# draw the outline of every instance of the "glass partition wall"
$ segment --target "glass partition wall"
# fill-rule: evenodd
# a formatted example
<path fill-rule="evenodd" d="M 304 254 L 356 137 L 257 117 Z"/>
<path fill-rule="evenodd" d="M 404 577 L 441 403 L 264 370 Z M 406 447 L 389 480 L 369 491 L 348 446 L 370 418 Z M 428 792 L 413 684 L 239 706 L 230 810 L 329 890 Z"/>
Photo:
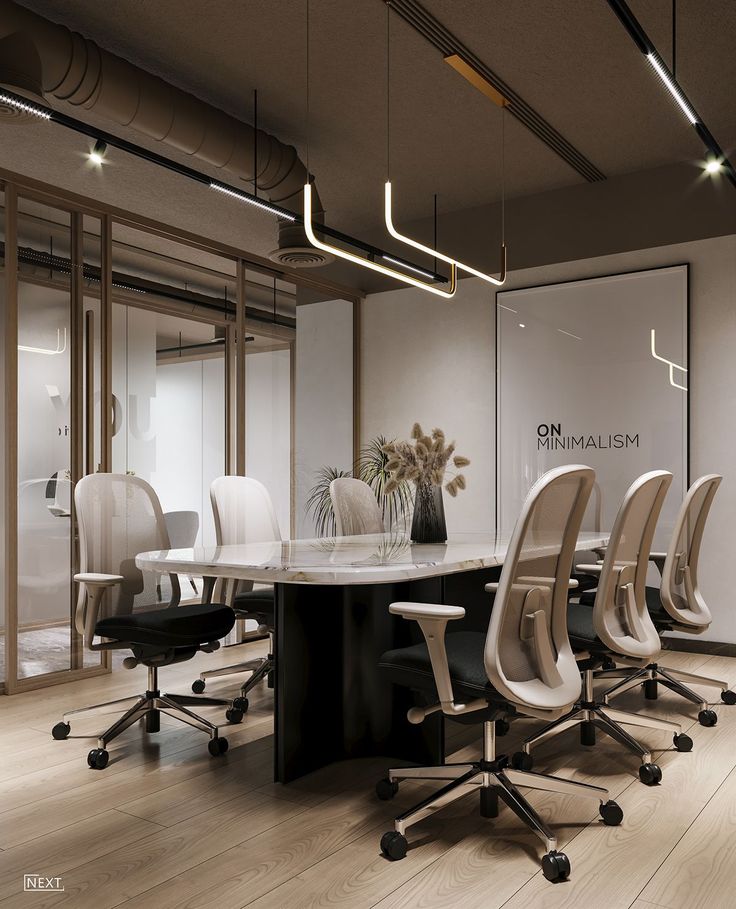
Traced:
<path fill-rule="evenodd" d="M 2 308 L 2 419 L 6 430 L 1 463 L 5 520 L 0 565 L 4 585 L 0 616 L 0 682 L 8 694 L 111 670 L 110 655 L 85 653 L 73 622 L 77 591 L 73 578 L 79 561 L 72 493 L 76 482 L 87 473 L 98 471 L 128 472 L 146 479 L 158 493 L 168 520 L 173 545 L 211 544 L 215 541 L 208 486 L 221 473 L 247 473 L 264 483 L 273 497 L 283 538 L 292 536 L 295 525 L 294 469 L 296 293 L 293 283 L 203 245 L 186 243 L 163 230 L 141 229 L 134 223 L 51 195 L 0 184 L 0 304 Z M 201 582 L 182 578 L 182 598 L 199 596 Z"/>

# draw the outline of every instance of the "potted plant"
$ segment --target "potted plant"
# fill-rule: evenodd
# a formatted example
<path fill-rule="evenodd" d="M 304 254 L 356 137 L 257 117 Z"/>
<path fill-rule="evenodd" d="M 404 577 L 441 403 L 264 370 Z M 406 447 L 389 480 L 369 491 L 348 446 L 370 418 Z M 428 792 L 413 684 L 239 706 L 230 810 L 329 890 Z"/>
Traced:
<path fill-rule="evenodd" d="M 467 487 L 464 474 L 458 472 L 448 476 L 449 464 L 459 469 L 471 464 L 468 458 L 455 454 L 455 442 L 447 444 L 444 432 L 436 427 L 429 436 L 424 433 L 420 424 L 415 422 L 411 434 L 411 441 L 391 442 L 384 444 L 383 450 L 388 459 L 386 469 L 390 474 L 390 480 L 386 487 L 386 494 L 391 493 L 402 483 L 409 481 L 415 484 L 415 504 L 411 530 L 411 540 L 418 543 L 446 543 L 447 534 L 442 493 L 443 486 L 452 497 Z"/>

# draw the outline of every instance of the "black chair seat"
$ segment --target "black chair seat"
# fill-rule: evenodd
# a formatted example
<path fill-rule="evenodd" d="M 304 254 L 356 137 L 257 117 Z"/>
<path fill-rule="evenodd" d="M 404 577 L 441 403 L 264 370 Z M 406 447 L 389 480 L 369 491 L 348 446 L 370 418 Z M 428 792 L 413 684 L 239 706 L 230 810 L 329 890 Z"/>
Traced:
<path fill-rule="evenodd" d="M 568 632 L 573 650 L 593 650 L 598 651 L 607 649 L 603 642 L 598 638 L 593 626 L 593 616 L 592 601 L 579 603 L 575 602 L 568 602 L 567 621 Z M 582 598 L 589 599 L 585 594 Z"/>
<path fill-rule="evenodd" d="M 266 624 L 273 625 L 273 621 L 275 609 L 274 589 L 256 589 L 238 594 L 234 597 L 233 604 L 233 608 L 239 611 L 255 614 L 263 617 Z"/>
<path fill-rule="evenodd" d="M 468 699 L 483 698 L 502 703 L 502 698 L 489 682 L 484 665 L 485 632 L 468 632 L 448 633 L 445 640 L 449 668 L 455 696 Z M 429 693 L 436 697 L 437 693 L 426 642 L 385 652 L 379 660 L 379 668 L 395 683 L 414 690 Z"/>
<path fill-rule="evenodd" d="M 160 645 L 166 648 L 197 645 L 217 640 L 227 635 L 234 628 L 235 614 L 229 607 L 218 604 L 195 604 L 109 617 L 97 622 L 95 631 L 99 636 L 123 642 L 151 645 Z"/>
<path fill-rule="evenodd" d="M 660 588 L 646 587 L 646 602 L 648 611 L 656 627 L 662 626 L 669 627 L 675 624 L 673 620 L 662 606 L 660 592 Z M 595 591 L 584 591 L 579 598 L 581 604 L 591 608 L 594 605 L 595 597 Z"/>

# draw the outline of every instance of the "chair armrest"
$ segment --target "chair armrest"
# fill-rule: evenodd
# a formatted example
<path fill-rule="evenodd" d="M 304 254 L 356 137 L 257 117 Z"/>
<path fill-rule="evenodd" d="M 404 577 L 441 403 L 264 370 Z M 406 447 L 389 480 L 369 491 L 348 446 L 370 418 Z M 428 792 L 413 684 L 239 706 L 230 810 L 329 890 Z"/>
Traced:
<path fill-rule="evenodd" d="M 650 561 L 654 562 L 661 576 L 663 575 L 664 564 L 668 553 L 658 552 L 650 552 Z"/>
<path fill-rule="evenodd" d="M 581 574 L 596 575 L 600 575 L 603 567 L 602 562 L 597 563 L 584 563 L 575 566 L 575 571 Z"/>
<path fill-rule="evenodd" d="M 81 584 L 84 584 L 89 587 L 100 587 L 102 588 L 111 587 L 121 583 L 125 580 L 122 575 L 118 575 L 95 573 L 79 573 L 74 576 L 74 581 Z"/>
<path fill-rule="evenodd" d="M 456 715 L 482 709 L 487 706 L 485 700 L 480 699 L 467 704 L 455 703 L 445 643 L 445 632 L 448 621 L 464 618 L 465 610 L 461 607 L 438 604 L 428 604 L 399 602 L 390 604 L 389 609 L 390 613 L 401 616 L 406 619 L 417 621 L 424 636 L 427 646 L 433 673 L 443 714 Z M 409 722 L 418 722 L 417 710 L 409 710 Z M 424 714 L 432 712 L 430 707 Z"/>
<path fill-rule="evenodd" d="M 555 578 L 549 578 L 526 576 L 522 576 L 517 579 L 517 583 L 528 584 L 534 586 L 544 585 L 552 588 L 555 582 Z M 492 582 L 485 585 L 485 591 L 495 593 L 499 590 L 499 582 Z M 579 582 L 575 579 L 570 578 L 568 582 L 568 589 L 575 589 L 579 586 Z"/>
<path fill-rule="evenodd" d="M 86 645 L 89 649 L 93 649 L 93 642 L 100 604 L 106 590 L 124 582 L 125 578 L 121 575 L 117 575 L 97 573 L 79 573 L 74 576 L 74 580 L 86 588 L 80 594 L 74 616 L 75 627 L 78 633 L 83 636 Z"/>
<path fill-rule="evenodd" d="M 465 614 L 464 608 L 449 605 L 410 603 L 399 602 L 391 604 L 389 608 L 390 613 L 412 620 L 427 619 L 436 619 L 451 620 L 463 618 Z"/>

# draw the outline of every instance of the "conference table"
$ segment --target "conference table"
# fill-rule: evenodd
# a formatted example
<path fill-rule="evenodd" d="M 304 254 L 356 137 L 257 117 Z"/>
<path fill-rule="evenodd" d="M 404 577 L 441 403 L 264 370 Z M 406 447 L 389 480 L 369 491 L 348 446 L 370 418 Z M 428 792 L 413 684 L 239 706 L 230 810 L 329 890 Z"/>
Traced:
<path fill-rule="evenodd" d="M 275 671 L 274 779 L 285 783 L 335 761 L 377 754 L 418 764 L 444 762 L 444 721 L 441 713 L 431 715 L 419 726 L 407 722 L 406 711 L 416 703 L 414 694 L 385 680 L 376 665 L 383 651 L 421 641 L 418 625 L 390 614 L 387 607 L 394 601 L 415 601 L 464 606 L 466 618 L 453 623 L 453 630 L 487 630 L 492 600 L 483 586 L 499 578 L 508 545 L 508 535 L 488 533 L 452 534 L 445 544 L 413 544 L 405 534 L 387 533 L 347 537 L 278 541 L 139 553 L 135 564 L 144 571 L 244 580 L 275 585 Z M 600 533 L 581 533 L 577 552 L 591 551 L 606 544 L 607 536 Z M 525 548 L 524 561 L 548 555 L 551 549 L 542 542 Z"/>

